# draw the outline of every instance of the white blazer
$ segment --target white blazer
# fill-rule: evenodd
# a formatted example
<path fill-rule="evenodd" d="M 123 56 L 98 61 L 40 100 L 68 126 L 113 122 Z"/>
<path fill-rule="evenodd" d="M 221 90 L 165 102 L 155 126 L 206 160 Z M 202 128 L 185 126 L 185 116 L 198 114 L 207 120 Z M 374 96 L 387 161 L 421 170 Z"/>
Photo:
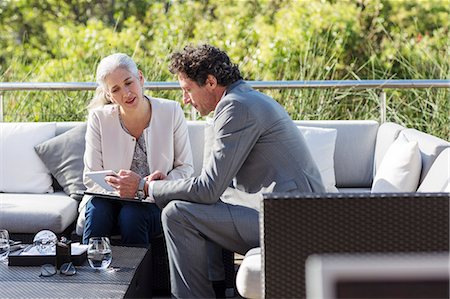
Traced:
<path fill-rule="evenodd" d="M 186 121 L 182 110 L 178 102 L 162 99 L 147 97 L 151 103 L 152 111 L 152 117 L 148 127 L 143 131 L 147 152 L 147 160 L 149 167 L 149 173 L 159 170 L 167 175 L 167 180 L 171 180 L 190 177 L 193 173 L 193 160 Z M 119 105 L 112 104 L 94 109 L 89 114 L 86 135 L 86 147 L 84 157 L 84 173 L 90 171 L 130 169 L 137 140 L 122 129 L 119 117 Z M 92 196 L 84 196 L 79 206 L 79 214 L 76 231 L 80 236 L 83 232 L 85 215 L 85 205 Z M 83 173 L 83 182 L 89 191 L 99 191 L 103 189 Z"/>

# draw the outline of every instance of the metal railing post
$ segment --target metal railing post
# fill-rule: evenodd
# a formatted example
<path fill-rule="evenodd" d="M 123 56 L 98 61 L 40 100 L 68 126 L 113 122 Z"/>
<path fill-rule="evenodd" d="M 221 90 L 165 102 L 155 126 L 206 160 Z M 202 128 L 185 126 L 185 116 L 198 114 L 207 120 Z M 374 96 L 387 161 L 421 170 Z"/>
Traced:
<path fill-rule="evenodd" d="M 379 95 L 380 117 L 380 121 L 381 123 L 385 123 L 386 121 L 386 92 L 383 90 L 382 89 Z"/>

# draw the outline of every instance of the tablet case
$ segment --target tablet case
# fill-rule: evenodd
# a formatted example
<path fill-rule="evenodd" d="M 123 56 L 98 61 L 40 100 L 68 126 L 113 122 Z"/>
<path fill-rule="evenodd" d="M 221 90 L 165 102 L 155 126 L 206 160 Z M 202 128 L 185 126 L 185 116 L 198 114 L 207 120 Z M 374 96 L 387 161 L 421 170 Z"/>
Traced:
<path fill-rule="evenodd" d="M 139 203 L 150 204 L 150 202 L 137 198 L 138 197 L 132 198 L 121 198 L 120 196 L 112 194 L 97 192 L 84 191 L 84 194 L 98 197 L 103 198 L 115 200 L 123 202 L 124 201 L 128 202 Z"/>

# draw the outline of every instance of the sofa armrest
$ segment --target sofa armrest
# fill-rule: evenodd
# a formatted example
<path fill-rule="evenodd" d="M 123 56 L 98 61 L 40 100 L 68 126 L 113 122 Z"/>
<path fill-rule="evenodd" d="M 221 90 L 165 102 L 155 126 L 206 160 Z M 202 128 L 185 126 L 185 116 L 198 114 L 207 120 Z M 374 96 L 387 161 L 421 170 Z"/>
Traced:
<path fill-rule="evenodd" d="M 352 253 L 431 252 L 449 252 L 449 194 L 445 193 L 359 194 L 279 194 L 265 194 L 260 216 L 262 256 L 262 282 L 265 298 L 305 298 L 305 261 L 309 255 L 327 253 Z"/>

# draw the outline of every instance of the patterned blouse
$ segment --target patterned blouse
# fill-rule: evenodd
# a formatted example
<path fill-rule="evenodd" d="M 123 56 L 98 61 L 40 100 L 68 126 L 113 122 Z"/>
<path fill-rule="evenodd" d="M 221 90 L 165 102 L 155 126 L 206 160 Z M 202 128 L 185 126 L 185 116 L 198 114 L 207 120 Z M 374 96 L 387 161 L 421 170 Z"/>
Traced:
<path fill-rule="evenodd" d="M 134 153 L 130 170 L 140 175 L 142 178 L 148 176 L 150 173 L 147 157 L 147 151 L 145 142 L 144 133 L 143 132 L 136 142 Z M 119 112 L 119 119 L 122 127 L 127 133 L 131 135 L 127 128 L 125 126 Z M 147 129 L 149 124 L 148 123 L 146 127 Z"/>

